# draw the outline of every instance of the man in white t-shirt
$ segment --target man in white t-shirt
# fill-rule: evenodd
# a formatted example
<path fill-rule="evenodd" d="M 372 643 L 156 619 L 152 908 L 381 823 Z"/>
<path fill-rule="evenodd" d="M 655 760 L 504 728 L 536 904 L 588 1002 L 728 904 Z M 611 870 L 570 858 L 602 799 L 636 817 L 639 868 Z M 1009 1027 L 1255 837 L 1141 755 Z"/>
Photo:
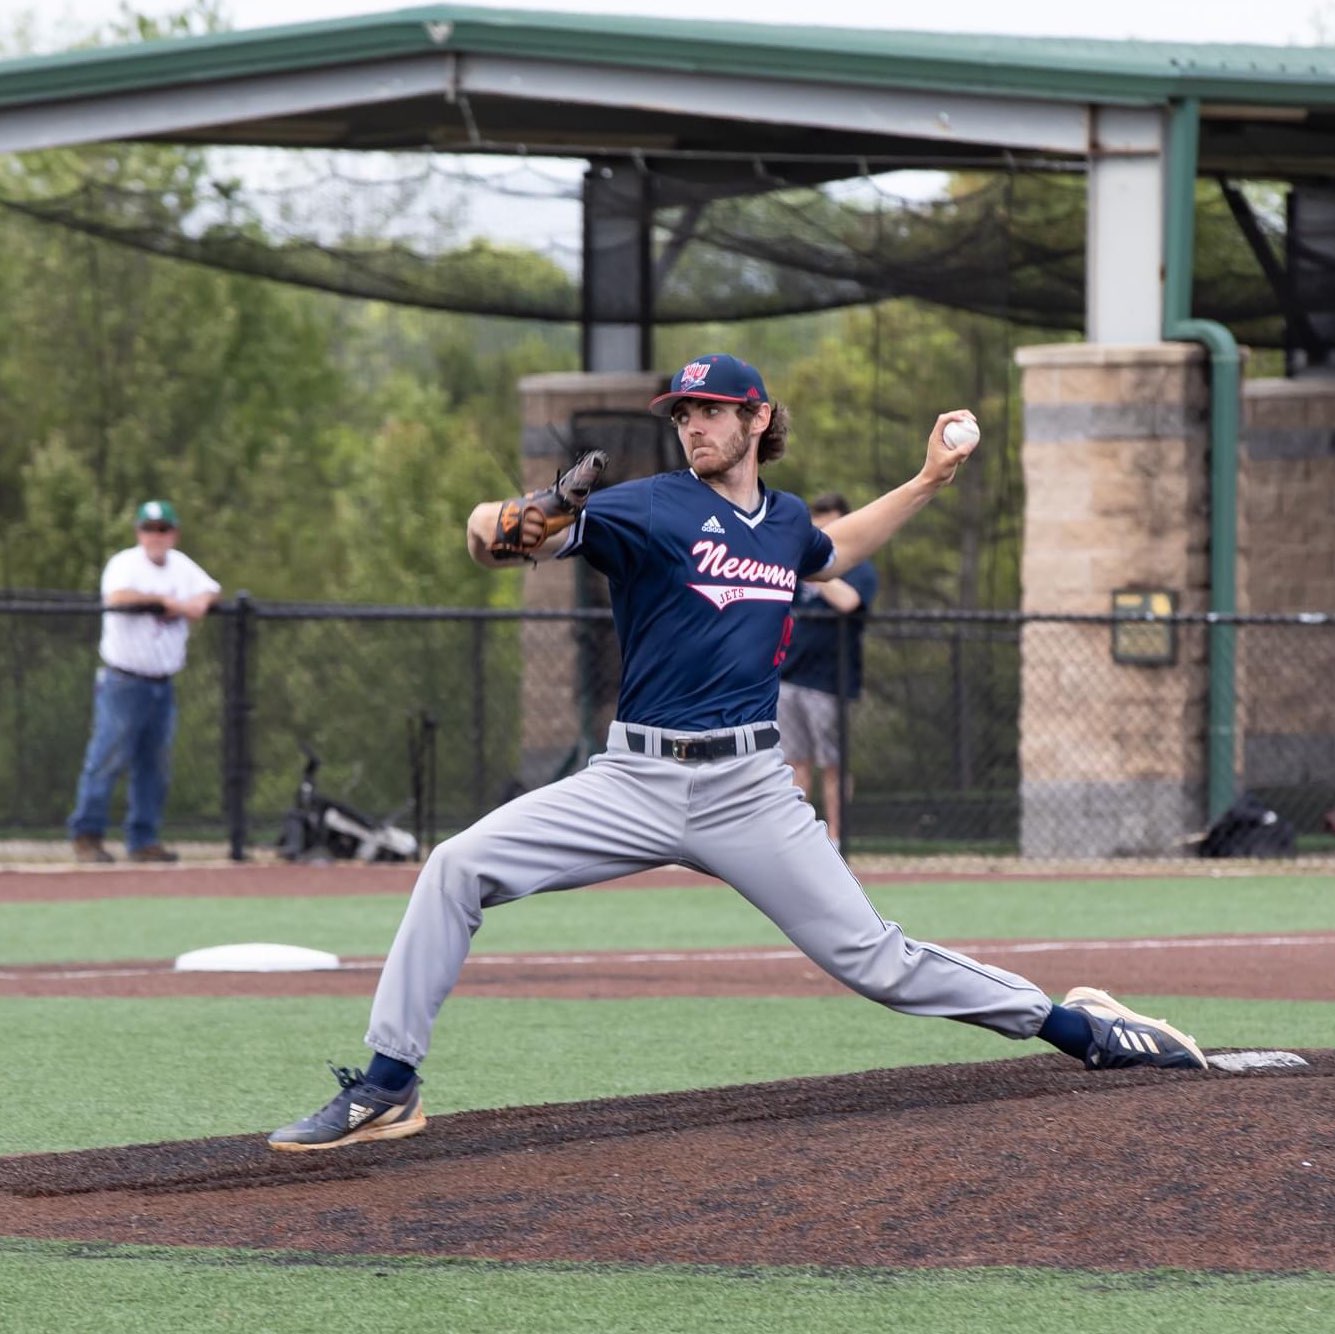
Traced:
<path fill-rule="evenodd" d="M 178 514 L 169 502 L 151 499 L 140 506 L 136 515 L 137 545 L 116 553 L 107 563 L 100 583 L 103 612 L 92 731 L 79 781 L 75 809 L 67 823 L 79 862 L 108 863 L 114 860 L 103 844 L 113 788 L 123 772 L 130 772 L 125 844 L 131 862 L 172 862 L 178 855 L 162 846 L 159 827 L 168 791 L 176 715 L 173 678 L 184 666 L 190 623 L 204 617 L 220 594 L 220 585 L 189 557 L 175 549 L 179 534 Z"/>

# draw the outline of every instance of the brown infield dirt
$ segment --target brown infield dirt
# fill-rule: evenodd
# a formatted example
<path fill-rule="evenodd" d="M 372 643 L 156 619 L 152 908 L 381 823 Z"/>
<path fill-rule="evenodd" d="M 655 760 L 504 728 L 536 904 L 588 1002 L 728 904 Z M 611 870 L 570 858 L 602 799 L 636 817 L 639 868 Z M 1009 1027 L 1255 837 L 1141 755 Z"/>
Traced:
<path fill-rule="evenodd" d="M 676 1093 L 434 1116 L 417 1138 L 321 1153 L 274 1154 L 257 1135 L 0 1159 L 0 1232 L 15 1237 L 508 1260 L 878 1267 L 1032 1265 L 1114 1270 L 1166 1267 L 1234 1271 L 1335 1271 L 1335 1050 L 1299 1051 L 1307 1065 L 1243 1072 L 1091 1072 L 1041 1046 L 1037 1055 L 978 1064 L 899 1069 Z M 1335 1000 L 1335 934 L 1132 941 L 956 942 L 973 955 L 1023 973 L 1056 994 L 1077 981 L 1129 993 Z M 842 994 L 841 988 L 789 949 L 472 956 L 459 994 L 566 998 Z M 176 973 L 168 962 L 12 967 L 0 971 L 0 994 L 103 996 L 369 994 L 375 982 L 377 959 L 316 973 Z M 144 892 L 143 873 L 0 875 L 0 901 Z M 260 888 L 244 866 L 201 878 L 198 870 L 153 873 L 163 892 L 285 893 L 307 883 L 306 868 L 283 868 Z M 407 892 L 402 873 L 376 882 L 387 892 Z M 349 875 L 334 892 L 368 892 Z"/>

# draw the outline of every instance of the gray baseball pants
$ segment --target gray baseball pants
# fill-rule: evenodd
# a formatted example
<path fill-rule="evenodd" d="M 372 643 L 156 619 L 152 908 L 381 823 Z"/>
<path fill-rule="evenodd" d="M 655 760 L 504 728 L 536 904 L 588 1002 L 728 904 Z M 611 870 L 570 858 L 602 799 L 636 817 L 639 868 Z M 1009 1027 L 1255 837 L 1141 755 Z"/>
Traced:
<path fill-rule="evenodd" d="M 1015 1039 L 1034 1037 L 1052 1007 L 1049 998 L 1027 979 L 933 944 L 912 940 L 875 910 L 793 780 L 779 747 L 755 751 L 752 728 L 736 728 L 738 756 L 687 763 L 628 749 L 626 726 L 613 722 L 607 749 L 579 773 L 511 800 L 434 849 L 420 873 L 378 983 L 365 1042 L 384 1055 L 418 1066 L 427 1053 L 436 1016 L 458 979 L 484 910 L 538 893 L 581 887 L 663 865 L 680 864 L 698 868 L 732 886 L 765 915 L 813 962 L 856 992 L 902 1013 L 947 1018 L 983 1026 Z M 657 729 L 635 728 L 640 734 L 660 735 Z"/>

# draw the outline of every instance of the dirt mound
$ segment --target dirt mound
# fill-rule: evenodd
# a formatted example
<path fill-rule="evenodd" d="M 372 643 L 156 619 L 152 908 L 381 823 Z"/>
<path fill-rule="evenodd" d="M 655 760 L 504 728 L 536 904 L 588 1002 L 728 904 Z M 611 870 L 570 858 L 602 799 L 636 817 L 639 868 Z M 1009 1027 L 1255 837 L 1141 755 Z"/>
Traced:
<path fill-rule="evenodd" d="M 1100 1269 L 1171 1267 L 1271 1271 L 1335 1270 L 1335 1051 L 1303 1051 L 1308 1066 L 1245 1073 L 1132 1071 L 1092 1074 L 1056 1054 L 981 1064 L 873 1071 L 855 1075 L 433 1117 L 417 1139 L 316 1154 L 276 1155 L 254 1136 L 0 1159 L 0 1202 L 8 1235 L 82 1240 L 534 1260 L 867 1266 L 1052 1265 Z"/>

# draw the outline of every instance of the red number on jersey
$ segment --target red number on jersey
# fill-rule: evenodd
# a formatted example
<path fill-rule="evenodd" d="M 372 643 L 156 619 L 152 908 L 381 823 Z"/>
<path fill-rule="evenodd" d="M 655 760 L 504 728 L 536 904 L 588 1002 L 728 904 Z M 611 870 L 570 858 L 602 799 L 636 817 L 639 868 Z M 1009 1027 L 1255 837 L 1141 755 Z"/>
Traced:
<path fill-rule="evenodd" d="M 790 645 L 794 626 L 793 616 L 789 613 L 785 618 L 778 646 L 776 649 L 773 661 L 773 666 L 778 667 L 784 662 Z"/>

